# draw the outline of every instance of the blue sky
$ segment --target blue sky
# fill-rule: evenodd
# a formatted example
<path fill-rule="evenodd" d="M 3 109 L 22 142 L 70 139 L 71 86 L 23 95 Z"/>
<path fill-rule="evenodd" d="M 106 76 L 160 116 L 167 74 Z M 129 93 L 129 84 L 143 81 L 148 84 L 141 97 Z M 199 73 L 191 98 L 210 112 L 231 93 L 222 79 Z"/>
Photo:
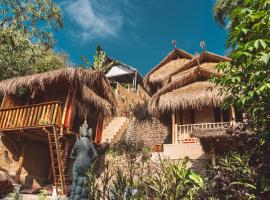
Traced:
<path fill-rule="evenodd" d="M 96 44 L 100 44 L 108 55 L 114 58 L 137 68 L 143 74 L 145 74 L 165 57 L 173 48 L 171 43 L 172 39 L 177 41 L 177 47 L 185 50 L 192 54 L 201 51 L 199 44 L 202 39 L 206 42 L 206 50 L 223 55 L 225 54 L 225 47 L 226 31 L 218 26 L 215 22 L 213 18 L 212 12 L 214 0 L 65 0 L 59 1 L 64 17 L 64 28 L 56 33 L 56 39 L 57 41 L 56 50 L 67 52 L 73 64 L 81 64 L 81 56 L 93 57 Z"/>

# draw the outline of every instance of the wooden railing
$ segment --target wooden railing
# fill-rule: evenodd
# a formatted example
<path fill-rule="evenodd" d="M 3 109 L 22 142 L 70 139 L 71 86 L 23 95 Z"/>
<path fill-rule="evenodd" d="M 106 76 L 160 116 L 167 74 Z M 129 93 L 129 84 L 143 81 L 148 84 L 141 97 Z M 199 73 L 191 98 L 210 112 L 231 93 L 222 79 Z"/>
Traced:
<path fill-rule="evenodd" d="M 59 127 L 61 126 L 61 102 L 49 102 L 47 103 L 37 104 L 25 106 L 11 108 L 5 109 L 0 109 L 0 131 L 11 129 L 25 128 L 29 127 L 46 126 L 55 125 Z"/>
<path fill-rule="evenodd" d="M 191 137 L 190 134 L 192 132 L 193 128 L 199 128 L 205 130 L 220 128 L 226 127 L 230 125 L 230 122 L 219 122 L 215 123 L 207 123 L 195 124 L 177 125 L 176 139 L 176 143 L 179 144 L 192 143 L 194 144 L 199 143 L 199 139 L 197 138 Z"/>

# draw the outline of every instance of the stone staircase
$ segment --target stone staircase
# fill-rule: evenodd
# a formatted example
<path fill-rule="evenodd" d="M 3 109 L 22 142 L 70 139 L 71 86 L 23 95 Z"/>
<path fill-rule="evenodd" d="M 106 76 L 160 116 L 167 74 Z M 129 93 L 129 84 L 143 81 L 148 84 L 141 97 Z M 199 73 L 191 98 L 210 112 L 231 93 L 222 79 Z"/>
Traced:
<path fill-rule="evenodd" d="M 127 128 L 129 124 L 129 119 L 126 117 L 114 117 L 110 122 L 104 129 L 102 135 L 101 143 L 102 142 L 113 143 L 119 139 L 125 131 Z"/>

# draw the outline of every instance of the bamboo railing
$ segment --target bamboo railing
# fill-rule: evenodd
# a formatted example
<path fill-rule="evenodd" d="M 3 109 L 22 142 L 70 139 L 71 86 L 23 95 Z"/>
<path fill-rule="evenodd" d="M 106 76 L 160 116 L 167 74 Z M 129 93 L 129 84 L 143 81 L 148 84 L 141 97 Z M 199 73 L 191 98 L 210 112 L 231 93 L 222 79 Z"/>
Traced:
<path fill-rule="evenodd" d="M 51 102 L 39 104 L 30 105 L 18 107 L 4 109 L 0 109 L 0 131 L 6 130 L 9 129 L 18 129 L 31 127 L 48 126 L 55 125 L 59 127 L 61 126 L 61 102 L 60 102 L 54 101 L 56 102 Z"/>
<path fill-rule="evenodd" d="M 230 125 L 230 122 L 219 122 L 215 123 L 209 123 L 193 124 L 177 125 L 176 142 L 178 144 L 191 143 L 195 144 L 199 143 L 199 139 L 197 138 L 191 137 L 190 134 L 192 132 L 193 128 L 199 128 L 204 130 L 208 130 L 213 129 L 226 127 Z"/>

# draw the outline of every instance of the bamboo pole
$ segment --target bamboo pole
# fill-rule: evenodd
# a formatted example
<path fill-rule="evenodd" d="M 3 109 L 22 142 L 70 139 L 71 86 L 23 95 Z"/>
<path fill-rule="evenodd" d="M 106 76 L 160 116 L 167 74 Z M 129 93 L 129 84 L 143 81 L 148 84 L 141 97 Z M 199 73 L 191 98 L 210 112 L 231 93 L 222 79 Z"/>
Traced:
<path fill-rule="evenodd" d="M 175 113 L 173 113 L 172 116 L 172 143 L 175 144 L 176 142 L 175 143 L 176 139 L 175 136 L 176 138 L 175 131 L 176 133 L 175 126 Z"/>

